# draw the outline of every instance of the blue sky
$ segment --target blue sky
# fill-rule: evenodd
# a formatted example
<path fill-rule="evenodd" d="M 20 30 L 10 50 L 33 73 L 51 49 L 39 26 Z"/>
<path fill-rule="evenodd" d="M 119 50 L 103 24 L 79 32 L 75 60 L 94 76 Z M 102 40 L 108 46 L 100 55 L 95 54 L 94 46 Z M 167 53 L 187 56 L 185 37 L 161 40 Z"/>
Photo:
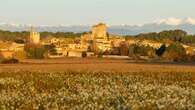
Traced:
<path fill-rule="evenodd" d="M 84 24 L 89 25 L 94 24 L 98 22 L 105 22 L 111 25 L 127 24 L 131 25 L 148 23 L 158 19 L 162 19 L 172 17 L 181 18 L 185 18 L 190 17 L 195 18 L 194 9 L 195 11 L 195 0 L 0 0 L 0 22 L 6 22 L 23 24 L 46 25 L 73 25 Z"/>

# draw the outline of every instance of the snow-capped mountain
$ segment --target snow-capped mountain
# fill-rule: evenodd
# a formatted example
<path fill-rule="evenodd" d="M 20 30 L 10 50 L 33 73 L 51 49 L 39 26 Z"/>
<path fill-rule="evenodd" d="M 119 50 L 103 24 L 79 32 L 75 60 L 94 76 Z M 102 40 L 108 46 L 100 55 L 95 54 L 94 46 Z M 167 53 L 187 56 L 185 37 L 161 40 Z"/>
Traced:
<path fill-rule="evenodd" d="M 189 18 L 184 19 L 172 18 L 156 20 L 154 22 L 138 26 L 122 25 L 123 26 L 118 25 L 120 26 L 112 26 L 109 28 L 110 32 L 112 32 L 118 34 L 129 35 L 133 35 L 141 33 L 154 32 L 159 32 L 165 30 L 171 30 L 180 29 L 185 31 L 189 33 L 190 34 L 195 34 L 195 19 L 189 17 Z"/>
<path fill-rule="evenodd" d="M 142 25 L 110 25 L 108 29 L 109 33 L 123 35 L 133 35 L 141 33 L 154 32 L 159 32 L 164 30 L 168 30 L 181 29 L 189 33 L 190 34 L 195 34 L 195 19 L 191 18 L 182 19 L 174 18 L 167 18 L 169 19 L 165 19 L 155 20 L 154 22 Z M 73 25 L 75 26 L 63 26 L 65 25 L 53 26 L 41 25 L 39 26 L 33 26 L 35 27 L 37 31 L 41 31 L 60 32 L 77 32 L 75 33 L 81 32 L 85 32 L 89 31 L 91 26 Z M 29 31 L 31 25 L 12 24 L 4 23 L 0 23 L 0 28 L 1 30 L 16 31 Z"/>
<path fill-rule="evenodd" d="M 171 17 L 170 18 L 158 20 L 155 21 L 155 23 L 160 24 L 174 25 L 178 25 L 187 24 L 195 25 L 195 19 L 194 19 L 190 17 L 186 18 L 187 19 L 182 19 Z"/>

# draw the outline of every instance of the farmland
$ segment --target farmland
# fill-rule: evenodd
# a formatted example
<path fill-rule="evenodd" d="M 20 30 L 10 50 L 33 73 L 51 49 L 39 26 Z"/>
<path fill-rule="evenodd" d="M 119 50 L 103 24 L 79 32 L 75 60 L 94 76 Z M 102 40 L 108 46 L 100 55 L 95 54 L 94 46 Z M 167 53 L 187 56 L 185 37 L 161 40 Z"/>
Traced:
<path fill-rule="evenodd" d="M 180 64 L 174 63 L 160 63 L 140 62 L 136 62 L 135 64 L 133 60 L 119 59 L 99 59 L 93 58 L 89 59 L 75 58 L 66 58 L 64 59 L 56 59 L 36 60 L 24 60 L 19 64 L 0 64 L 0 72 L 4 72 L 9 71 L 7 72 L 14 71 L 12 72 L 19 71 L 26 71 L 45 72 L 58 72 L 75 71 L 79 72 L 82 71 L 86 71 L 97 72 L 101 71 L 106 72 L 195 72 L 195 63 L 183 63 L 185 64 L 179 63 Z"/>
<path fill-rule="evenodd" d="M 75 110 L 80 109 L 86 109 L 97 110 L 101 109 L 122 110 L 174 110 L 187 109 L 191 110 L 195 109 L 195 66 L 192 64 L 183 64 L 161 63 L 148 63 L 144 62 L 136 63 L 126 60 L 100 59 L 85 59 L 69 58 L 69 59 L 35 60 L 25 60 L 18 64 L 7 64 L 9 65 L 1 64 L 0 67 L 0 109 L 24 109 L 28 110 L 35 109 L 62 109 L 60 110 L 71 109 Z"/>

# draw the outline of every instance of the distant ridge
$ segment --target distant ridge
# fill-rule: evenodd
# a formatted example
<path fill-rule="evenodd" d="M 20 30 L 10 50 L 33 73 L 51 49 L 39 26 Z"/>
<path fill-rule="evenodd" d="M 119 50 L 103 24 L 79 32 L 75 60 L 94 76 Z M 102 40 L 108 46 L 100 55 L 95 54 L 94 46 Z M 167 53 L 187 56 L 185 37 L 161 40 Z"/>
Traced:
<path fill-rule="evenodd" d="M 155 32 L 159 32 L 164 30 L 168 30 L 181 29 L 189 33 L 190 34 L 195 34 L 195 19 L 191 18 L 181 19 L 173 18 L 169 18 L 167 19 L 163 19 L 150 23 L 138 26 L 136 25 L 113 25 L 109 26 L 108 30 L 110 34 L 128 35 L 135 35 L 141 33 Z M 38 26 L 35 26 L 36 30 L 39 31 L 60 32 L 74 32 L 76 33 L 85 32 L 89 30 L 90 30 L 90 26 L 84 25 L 65 26 L 61 25 L 57 26 L 53 26 L 42 25 Z M 29 29 L 30 25 L 11 24 L 5 23 L 0 23 L 0 28 L 1 30 L 14 31 L 29 31 Z"/>

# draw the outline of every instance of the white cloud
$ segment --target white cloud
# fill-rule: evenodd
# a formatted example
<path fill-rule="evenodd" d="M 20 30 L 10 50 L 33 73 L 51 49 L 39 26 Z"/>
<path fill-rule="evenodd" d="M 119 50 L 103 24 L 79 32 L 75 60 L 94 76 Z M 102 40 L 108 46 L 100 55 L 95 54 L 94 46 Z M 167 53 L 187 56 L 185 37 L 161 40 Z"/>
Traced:
<path fill-rule="evenodd" d="M 182 23 L 184 21 L 181 19 L 172 17 L 170 18 L 158 20 L 157 19 L 156 23 L 160 24 L 164 23 L 170 25 L 178 25 Z"/>

